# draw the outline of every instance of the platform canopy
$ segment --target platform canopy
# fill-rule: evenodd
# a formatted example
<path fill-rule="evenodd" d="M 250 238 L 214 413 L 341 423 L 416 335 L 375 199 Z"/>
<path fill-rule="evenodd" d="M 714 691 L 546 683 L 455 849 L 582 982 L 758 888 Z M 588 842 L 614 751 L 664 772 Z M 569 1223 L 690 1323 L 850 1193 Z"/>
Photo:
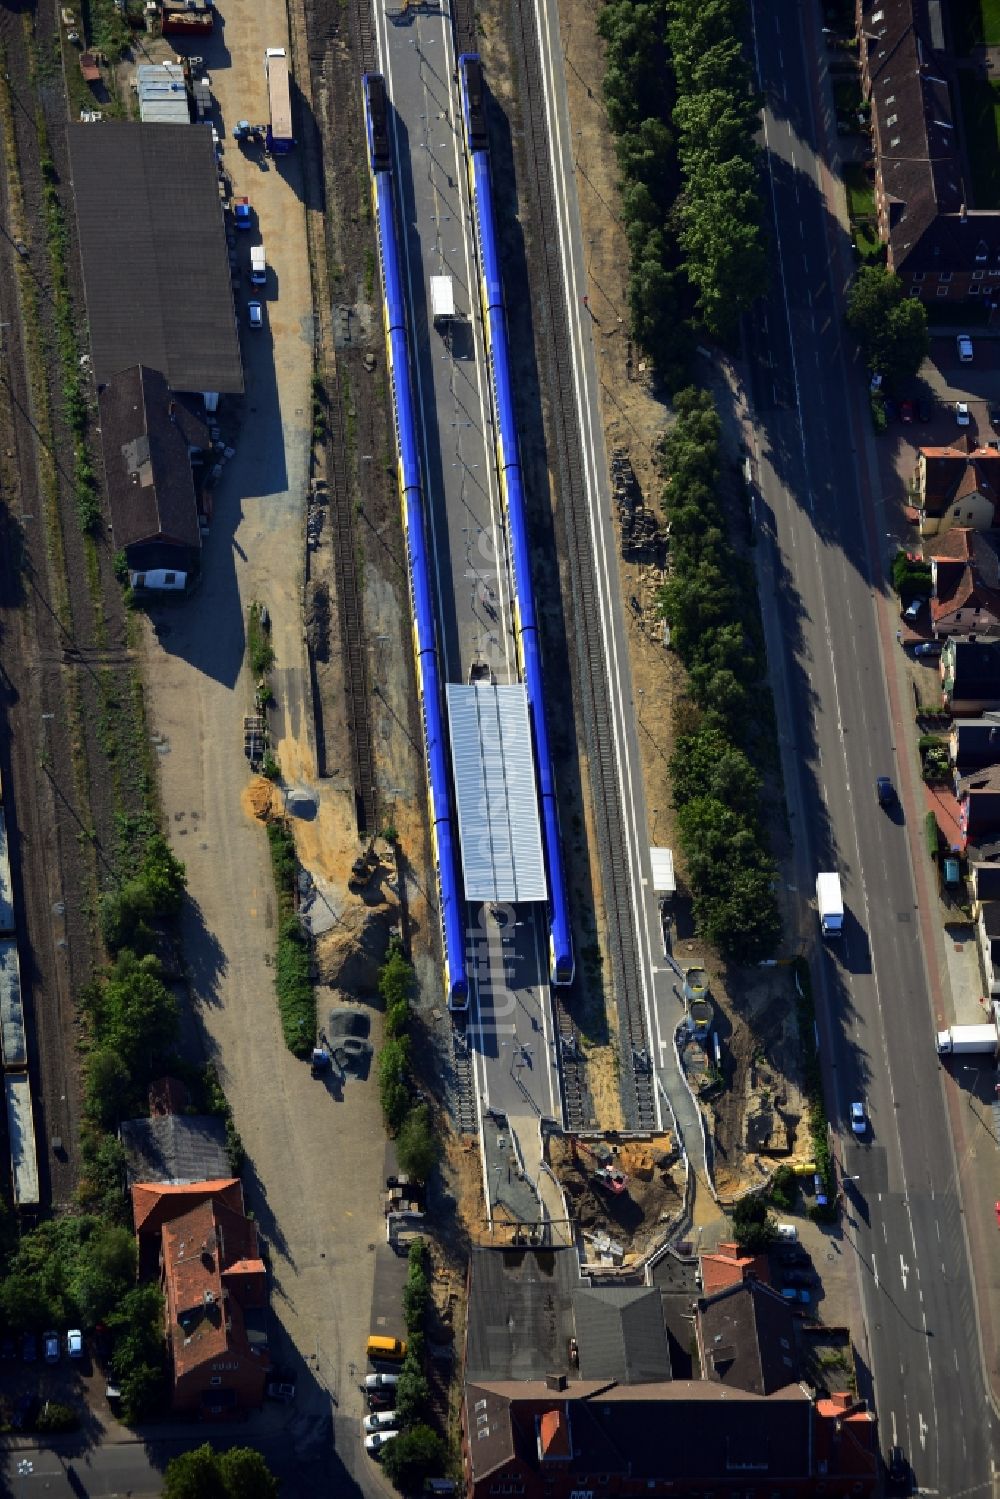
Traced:
<path fill-rule="evenodd" d="M 471 902 L 538 902 L 548 899 L 527 699 L 524 685 L 448 684 L 446 688 L 453 775 L 456 793 L 465 896 Z"/>

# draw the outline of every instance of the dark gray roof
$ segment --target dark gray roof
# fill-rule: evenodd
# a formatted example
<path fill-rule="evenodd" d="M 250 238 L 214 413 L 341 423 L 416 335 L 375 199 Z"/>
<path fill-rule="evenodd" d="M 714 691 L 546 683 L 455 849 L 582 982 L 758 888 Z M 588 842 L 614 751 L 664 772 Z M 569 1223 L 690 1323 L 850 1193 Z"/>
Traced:
<path fill-rule="evenodd" d="M 952 661 L 953 684 L 950 696 L 960 701 L 964 699 L 974 700 L 1000 698 L 1000 645 L 983 642 L 952 639 L 945 644 L 945 651 Z"/>
<path fill-rule="evenodd" d="M 699 1301 L 698 1319 L 704 1378 L 759 1395 L 769 1395 L 793 1382 L 798 1375 L 793 1313 L 790 1307 L 778 1293 L 752 1279 Z"/>
<path fill-rule="evenodd" d="M 129 1185 L 139 1182 L 179 1185 L 231 1178 L 232 1172 L 226 1150 L 225 1128 L 221 1119 L 212 1116 L 166 1114 L 146 1119 L 125 1120 L 119 1128 L 125 1153 Z"/>
<path fill-rule="evenodd" d="M 994 900 L 987 900 L 982 902 L 981 909 L 981 918 L 984 934 L 990 938 L 1000 937 L 1000 901 Z"/>
<path fill-rule="evenodd" d="M 982 901 L 991 901 L 1000 899 L 1000 864 L 984 863 L 975 863 L 972 867 L 972 872 L 976 898 Z"/>
<path fill-rule="evenodd" d="M 992 714 L 982 718 L 954 720 L 951 728 L 956 740 L 955 767 L 962 775 L 976 769 L 1000 763 L 1000 715 Z"/>
<path fill-rule="evenodd" d="M 138 363 L 162 371 L 172 391 L 241 393 L 243 378 L 212 132 L 202 126 L 108 121 L 98 125 L 69 124 L 67 131 L 95 375 L 99 385 Z"/>
<path fill-rule="evenodd" d="M 633 1384 L 669 1381 L 672 1376 L 666 1331 L 660 1294 L 656 1287 L 588 1287 L 577 1291 L 573 1298 L 580 1376 L 584 1379 L 613 1379 L 620 1383 Z"/>
<path fill-rule="evenodd" d="M 472 1380 L 537 1380 L 551 1373 L 575 1374 L 569 1359 L 570 1340 L 574 1336 L 573 1293 L 580 1285 L 577 1254 L 572 1250 L 477 1249 L 473 1251 L 467 1333 L 467 1379 Z"/>
<path fill-rule="evenodd" d="M 159 539 L 199 551 L 201 543 L 197 505 L 188 445 L 208 447 L 208 431 L 172 398 L 161 373 L 137 365 L 110 380 L 99 395 L 103 449 L 115 546 L 123 549 L 139 542 Z M 201 426 L 200 437 L 191 429 Z"/>

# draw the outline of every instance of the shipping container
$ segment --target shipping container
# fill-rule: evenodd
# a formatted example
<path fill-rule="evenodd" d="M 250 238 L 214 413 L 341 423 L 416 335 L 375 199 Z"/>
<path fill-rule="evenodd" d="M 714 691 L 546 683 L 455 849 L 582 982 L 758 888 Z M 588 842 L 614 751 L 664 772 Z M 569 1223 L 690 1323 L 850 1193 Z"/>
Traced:
<path fill-rule="evenodd" d="M 39 1204 L 38 1166 L 30 1085 L 27 1074 L 4 1076 L 14 1199 L 16 1207 L 33 1207 Z"/>
<path fill-rule="evenodd" d="M 0 936 L 7 936 L 16 932 L 13 902 L 13 891 L 8 849 L 5 811 L 0 807 Z"/>
<path fill-rule="evenodd" d="M 27 1069 L 27 1057 L 24 1018 L 17 944 L 13 938 L 0 939 L 0 1047 L 4 1067 L 7 1071 Z"/>

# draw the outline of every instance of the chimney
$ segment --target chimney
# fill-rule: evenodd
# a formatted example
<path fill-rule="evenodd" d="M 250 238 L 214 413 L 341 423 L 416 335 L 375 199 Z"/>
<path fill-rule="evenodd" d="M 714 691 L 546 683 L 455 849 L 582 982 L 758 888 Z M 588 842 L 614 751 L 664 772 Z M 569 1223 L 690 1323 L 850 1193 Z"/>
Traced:
<path fill-rule="evenodd" d="M 567 1376 L 564 1374 L 557 1374 L 553 1373 L 546 1376 L 546 1387 L 549 1391 L 556 1392 L 562 1392 L 566 1390 L 567 1386 Z"/>

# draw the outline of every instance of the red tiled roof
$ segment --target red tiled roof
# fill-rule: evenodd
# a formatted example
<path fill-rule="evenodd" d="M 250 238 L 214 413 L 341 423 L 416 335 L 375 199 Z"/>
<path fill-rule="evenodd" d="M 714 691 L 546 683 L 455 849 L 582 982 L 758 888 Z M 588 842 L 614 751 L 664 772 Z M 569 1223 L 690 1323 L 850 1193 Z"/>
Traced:
<path fill-rule="evenodd" d="M 979 609 L 995 621 L 1000 621 L 1000 559 L 995 548 L 982 533 L 963 527 L 955 527 L 935 540 L 931 560 L 935 568 L 935 590 L 930 602 L 932 623 L 936 623 L 964 609 Z"/>
<path fill-rule="evenodd" d="M 163 1224 L 208 1198 L 217 1198 L 239 1213 L 243 1212 L 242 1188 L 238 1179 L 230 1178 L 176 1186 L 163 1184 L 135 1183 L 131 1189 L 134 1225 L 137 1234 L 158 1234 Z"/>
<path fill-rule="evenodd" d="M 539 1444 L 542 1456 L 546 1458 L 569 1458 L 572 1454 L 567 1413 L 557 1408 L 546 1411 L 541 1417 L 539 1424 Z"/>
<path fill-rule="evenodd" d="M 217 1197 L 202 1201 L 162 1227 L 162 1260 L 167 1303 L 167 1335 L 172 1345 L 175 1380 L 202 1364 L 230 1353 L 250 1353 L 244 1318 L 244 1308 L 265 1305 L 266 1283 L 258 1250 L 256 1226 Z"/>
<path fill-rule="evenodd" d="M 1000 451 L 976 446 L 972 439 L 958 438 L 949 447 L 920 447 L 919 452 L 924 461 L 923 500 L 925 509 L 930 515 L 940 514 L 950 503 L 977 493 L 996 504 L 1000 493 Z"/>
<path fill-rule="evenodd" d="M 730 1286 L 739 1284 L 751 1277 L 769 1285 L 769 1276 L 766 1257 L 742 1254 L 735 1243 L 720 1243 L 715 1254 L 701 1254 L 701 1266 L 703 1294 L 709 1296 Z"/>

